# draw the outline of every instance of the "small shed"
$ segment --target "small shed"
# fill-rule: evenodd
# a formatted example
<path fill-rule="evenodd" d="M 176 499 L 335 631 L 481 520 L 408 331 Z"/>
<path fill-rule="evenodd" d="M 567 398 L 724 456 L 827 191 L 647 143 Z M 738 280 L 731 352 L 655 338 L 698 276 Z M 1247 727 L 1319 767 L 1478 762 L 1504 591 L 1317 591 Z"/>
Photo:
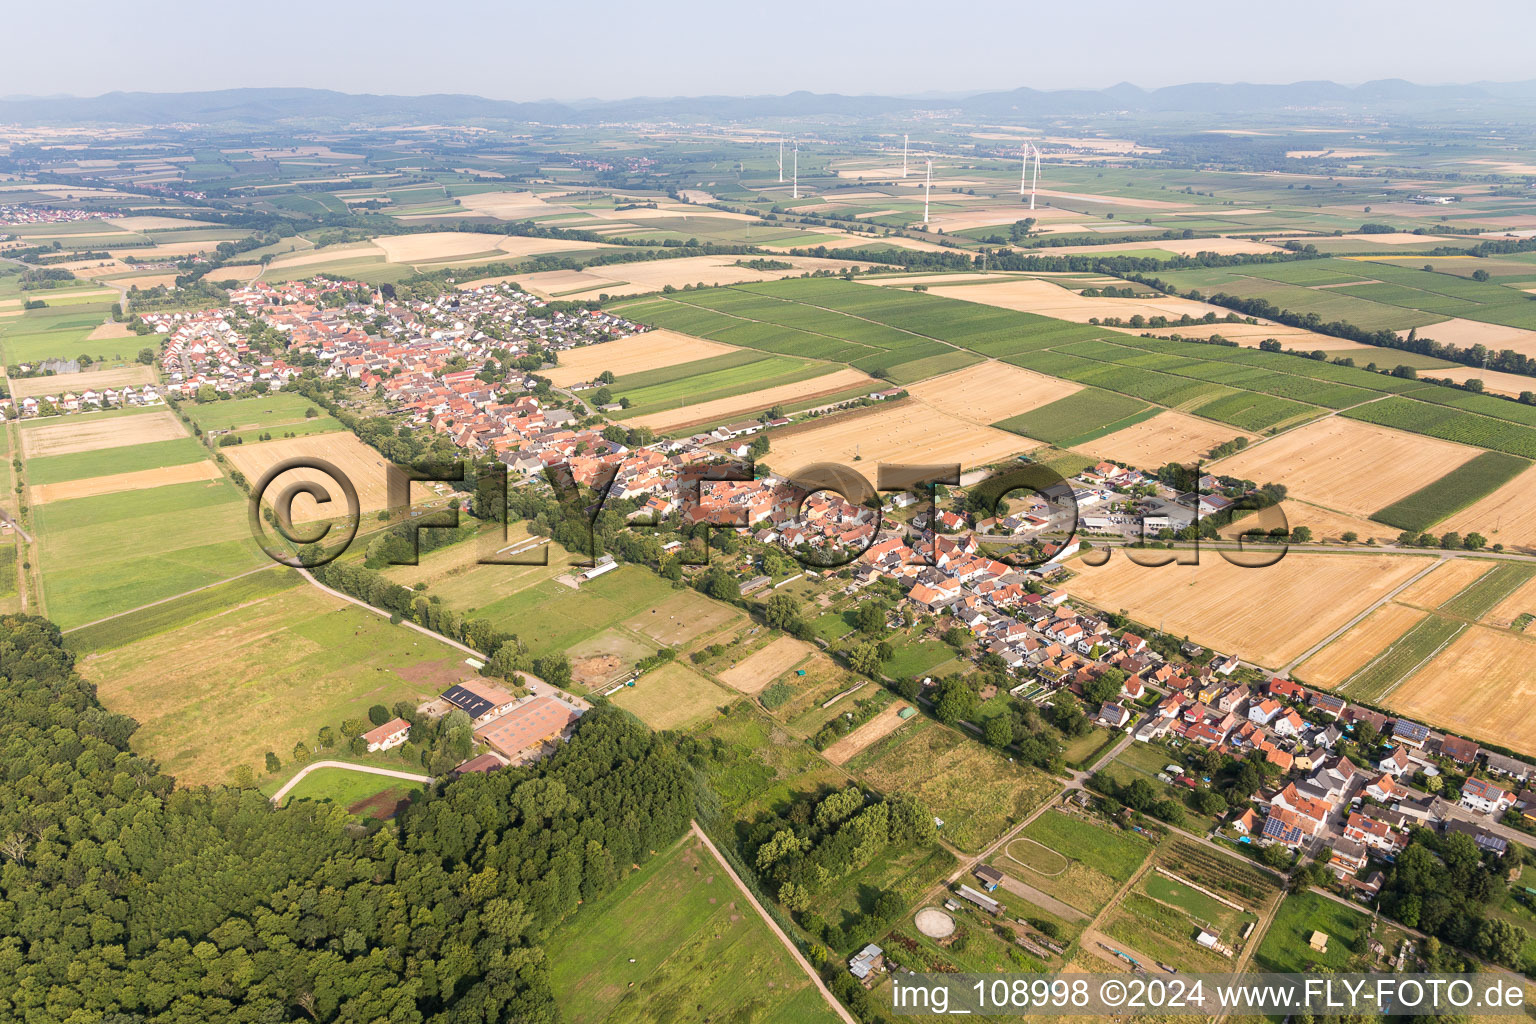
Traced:
<path fill-rule="evenodd" d="M 1309 944 L 1312 949 L 1319 953 L 1326 953 L 1329 939 L 1328 935 L 1319 931 L 1314 931 L 1309 938 Z"/>

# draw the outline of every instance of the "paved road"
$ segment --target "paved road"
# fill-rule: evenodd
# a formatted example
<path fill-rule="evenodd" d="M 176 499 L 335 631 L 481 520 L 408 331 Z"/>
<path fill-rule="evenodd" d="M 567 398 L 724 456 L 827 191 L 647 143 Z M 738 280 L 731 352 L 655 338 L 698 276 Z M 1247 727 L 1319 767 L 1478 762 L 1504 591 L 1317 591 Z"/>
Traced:
<path fill-rule="evenodd" d="M 797 947 L 767 912 L 705 833 L 696 822 L 691 822 L 691 831 L 704 845 L 765 923 L 789 952 L 820 992 L 826 1002 L 846 1024 L 859 1024 L 856 1020 L 832 994 L 813 967 L 805 958 Z"/>
<path fill-rule="evenodd" d="M 279 804 L 290 791 L 312 771 L 324 768 L 335 768 L 429 784 L 436 781 L 430 776 L 340 761 L 325 760 L 309 764 L 287 781 L 271 798 L 272 803 Z"/>

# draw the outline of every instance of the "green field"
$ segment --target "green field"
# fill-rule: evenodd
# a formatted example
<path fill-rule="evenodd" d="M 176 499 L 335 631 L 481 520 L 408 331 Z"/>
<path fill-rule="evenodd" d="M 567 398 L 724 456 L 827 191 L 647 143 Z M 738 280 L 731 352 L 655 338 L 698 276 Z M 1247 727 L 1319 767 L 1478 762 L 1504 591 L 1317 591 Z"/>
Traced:
<path fill-rule="evenodd" d="M 1029 825 L 1023 834 L 1065 856 L 1078 861 L 1118 882 L 1125 882 L 1133 876 L 1151 850 L 1148 843 L 1135 833 L 1114 829 L 1087 819 L 1054 811 L 1047 811 Z"/>
<path fill-rule="evenodd" d="M 1465 623 L 1432 614 L 1422 620 L 1381 654 L 1350 677 L 1338 688 L 1341 694 L 1364 701 L 1377 701 L 1398 684 L 1416 671 L 1433 654 L 1447 645 L 1468 627 Z"/>
<path fill-rule="evenodd" d="M 36 458 L 27 460 L 28 483 L 34 485 L 47 484 L 195 463 L 209 458 L 209 451 L 191 437 Z"/>
<path fill-rule="evenodd" d="M 277 392 L 261 396 L 204 403 L 186 402 L 180 409 L 202 432 L 233 432 L 249 443 L 262 433 L 270 433 L 274 437 L 282 437 L 291 433 L 300 436 L 343 429 L 341 424 L 312 402 L 300 395 Z"/>
<path fill-rule="evenodd" d="M 305 776 L 289 793 L 283 802 L 286 807 L 296 801 L 305 800 L 335 805 L 345 810 L 358 803 L 381 794 L 400 799 L 424 789 L 424 783 L 344 769 L 327 767 L 318 769 Z"/>
<path fill-rule="evenodd" d="M 641 566 L 626 565 L 588 582 L 575 590 L 553 581 L 540 582 L 475 610 L 475 616 L 488 619 L 499 628 L 517 634 L 535 655 L 563 652 L 584 640 L 668 599 L 674 592 L 669 582 Z M 500 566 L 485 566 L 491 572 L 506 569 Z"/>
<path fill-rule="evenodd" d="M 52 358 L 68 360 L 83 354 L 106 357 L 103 361 L 107 366 L 118 365 L 134 357 L 141 345 L 137 338 L 90 342 L 85 340 L 103 321 L 111 303 L 99 303 L 73 305 L 60 309 L 29 310 L 20 316 L 0 319 L 0 360 L 9 366 Z M 121 360 L 112 358 L 118 355 L 126 356 Z"/>
<path fill-rule="evenodd" d="M 633 388 L 613 387 L 614 400 L 628 399 L 630 406 L 619 415 L 626 418 L 735 396 L 822 376 L 838 369 L 835 365 L 810 359 L 770 356 L 752 362 L 694 375 L 680 374 L 668 382 Z"/>
<path fill-rule="evenodd" d="M 33 509 L 49 617 L 65 629 L 231 577 L 260 564 L 263 557 L 249 535 L 246 497 L 228 481 L 174 485 L 47 503 Z"/>
<path fill-rule="evenodd" d="M 998 428 L 1066 447 L 1091 440 L 1156 415 L 1160 410 L 1150 407 L 1142 401 L 1090 387 L 1025 413 L 1008 418 L 994 424 Z"/>
<path fill-rule="evenodd" d="M 1303 973 L 1322 968 L 1334 971 L 1346 970 L 1354 956 L 1353 949 L 1362 931 L 1368 930 L 1369 920 L 1366 914 L 1311 892 L 1301 892 L 1286 897 L 1255 954 L 1254 966 L 1261 971 L 1277 973 Z M 1329 936 L 1327 952 L 1319 953 L 1309 946 L 1310 935 L 1318 930 Z"/>
<path fill-rule="evenodd" d="M 614 892 L 584 906 L 546 941 L 552 989 L 565 1019 L 577 1024 L 671 1024 L 676 1021 L 729 1021 L 741 1024 L 836 1024 L 837 1019 L 818 991 L 705 848 L 689 836 L 626 877 Z"/>
<path fill-rule="evenodd" d="M 212 616 L 228 612 L 242 605 L 300 584 L 302 580 L 296 572 L 288 568 L 274 566 L 272 570 L 253 573 L 102 622 L 75 630 L 64 635 L 66 647 L 80 655 L 113 649 Z"/>
<path fill-rule="evenodd" d="M 940 834 L 946 841 L 965 852 L 976 852 L 1046 800 L 1056 787 L 1055 779 L 1037 770 L 1008 762 L 1004 757 L 951 729 L 927 719 L 911 723 L 857 755 L 844 768 L 884 793 L 910 793 L 945 823 Z"/>
<path fill-rule="evenodd" d="M 1472 505 L 1530 467 L 1531 462 L 1497 452 L 1484 452 L 1430 484 L 1375 513 L 1372 519 L 1400 529 L 1419 532 Z"/>
<path fill-rule="evenodd" d="M 133 737 L 134 749 L 154 756 L 164 769 L 186 784 L 225 782 L 236 765 L 245 764 L 261 775 L 265 751 L 274 751 L 286 766 L 297 741 L 316 746 L 318 728 L 365 716 L 369 705 L 421 700 L 472 674 L 459 651 L 306 584 L 291 588 L 80 660 L 81 673 L 98 687 L 103 704 L 142 723 Z"/>
<path fill-rule="evenodd" d="M 1342 412 L 1350 418 L 1501 452 L 1526 458 L 1536 458 L 1536 428 L 1401 396 L 1393 396 Z"/>

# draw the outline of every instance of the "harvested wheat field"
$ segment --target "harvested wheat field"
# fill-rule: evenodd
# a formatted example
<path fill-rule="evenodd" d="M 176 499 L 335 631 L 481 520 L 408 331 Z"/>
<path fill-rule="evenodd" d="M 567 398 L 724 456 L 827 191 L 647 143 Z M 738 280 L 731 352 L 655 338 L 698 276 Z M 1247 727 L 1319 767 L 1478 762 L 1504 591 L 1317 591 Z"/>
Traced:
<path fill-rule="evenodd" d="M 1082 571 L 1064 586 L 1069 593 L 1106 611 L 1122 611 L 1132 618 L 1173 635 L 1186 635 L 1204 645 L 1274 669 L 1284 665 L 1341 627 L 1425 567 L 1424 558 L 1386 555 L 1354 556 L 1290 552 L 1273 565 L 1260 568 L 1242 568 L 1209 551 L 1202 553 L 1198 565 L 1168 565 L 1152 568 L 1134 564 L 1124 551 L 1115 553 L 1107 564 L 1097 568 L 1074 561 L 1071 566 Z M 1143 552 L 1141 556 L 1170 554 L 1163 552 Z"/>
<path fill-rule="evenodd" d="M 1531 467 L 1473 505 L 1440 524 L 1438 529 L 1463 533 L 1479 532 L 1491 541 L 1528 551 L 1536 551 L 1536 467 Z"/>
<path fill-rule="evenodd" d="M 108 248 L 109 255 L 116 259 L 132 256 L 141 262 L 148 262 L 199 254 L 210 251 L 220 244 L 218 240 L 186 241 L 158 243 L 152 246 L 132 248 Z"/>
<path fill-rule="evenodd" d="M 521 220 L 556 213 L 573 211 L 572 207 L 547 202 L 535 193 L 524 191 L 500 191 L 475 194 L 458 197 L 459 205 L 471 213 L 508 220 Z"/>
<path fill-rule="evenodd" d="M 94 329 L 85 340 L 90 341 L 113 340 L 139 337 L 126 322 L 107 322 Z M 153 373 L 151 373 L 147 380 L 153 380 Z M 148 366 L 142 369 L 149 370 Z"/>
<path fill-rule="evenodd" d="M 1189 240 L 1174 240 L 1156 239 L 1115 243 L 1110 247 L 1116 252 L 1129 252 L 1146 249 L 1159 250 L 1185 256 L 1193 256 L 1201 252 L 1213 252 L 1224 255 L 1256 254 L 1283 251 L 1277 246 L 1244 238 L 1215 237 Z M 1103 252 L 1106 246 L 1076 245 L 1070 246 L 1052 247 L 1049 251 L 1052 255 Z M 1209 215 L 1209 211 L 1201 211 L 1203 215 Z"/>
<path fill-rule="evenodd" d="M 1257 513 L 1258 519 L 1251 515 L 1239 518 L 1221 531 L 1224 536 L 1234 536 L 1255 522 L 1264 530 L 1283 526 L 1290 529 L 1304 525 L 1311 530 L 1315 541 L 1342 541 L 1343 533 L 1354 532 L 1360 544 L 1374 537 L 1378 543 L 1394 542 L 1400 531 L 1362 517 L 1354 517 L 1334 512 L 1296 499 L 1286 499 L 1278 507 L 1284 514 L 1284 523 L 1269 508 Z"/>
<path fill-rule="evenodd" d="M 125 289 L 131 289 L 135 288 L 146 291 L 159 287 L 173 288 L 179 275 L 175 272 L 170 273 L 116 278 L 110 282 Z"/>
<path fill-rule="evenodd" d="M 768 460 L 776 471 L 792 473 L 818 462 L 831 462 L 858 468 L 873 481 L 880 462 L 904 464 L 959 464 L 965 469 L 977 468 L 1041 446 L 1039 442 L 994 428 L 975 425 L 911 400 L 806 422 L 804 426 L 774 432 L 771 436 L 772 447 Z"/>
<path fill-rule="evenodd" d="M 574 270 L 548 271 L 516 277 L 518 283 L 543 298 L 592 298 L 605 293 L 611 296 L 637 295 L 658 291 L 669 285 L 679 288 L 688 284 L 724 285 L 777 280 L 823 269 L 842 270 L 848 266 L 846 261 L 807 257 L 786 257 L 781 261 L 793 264 L 789 269 L 764 271 L 734 264 L 746 256 L 692 256 L 680 259 L 647 261 Z"/>
<path fill-rule="evenodd" d="M 1287 432 L 1212 464 L 1212 471 L 1258 481 L 1283 483 L 1292 495 L 1334 510 L 1366 517 L 1417 490 L 1477 455 L 1479 450 L 1444 441 L 1333 416 Z"/>
<path fill-rule="evenodd" d="M 719 679 L 734 689 L 749 695 L 756 694 L 768 686 L 772 681 L 798 664 L 815 651 L 810 645 L 792 637 L 780 636 L 739 663 L 719 674 Z"/>
<path fill-rule="evenodd" d="M 558 387 L 592 380 L 606 370 L 620 376 L 691 362 L 738 351 L 734 346 L 695 337 L 664 329 L 659 329 L 617 340 L 559 352 L 560 365 L 540 373 Z"/>
<path fill-rule="evenodd" d="M 1527 755 L 1536 754 L 1536 675 L 1529 668 L 1536 660 L 1536 639 L 1474 625 L 1420 670 L 1391 693 L 1386 702 L 1391 709 L 1443 729 L 1480 740 L 1495 743 Z"/>
<path fill-rule="evenodd" d="M 96 390 L 151 383 L 155 382 L 155 373 L 150 366 L 136 364 L 117 368 L 38 377 L 11 379 L 9 383 L 13 395 L 18 398 L 48 394 L 61 395 L 67 392 L 79 393 L 88 389 Z"/>
<path fill-rule="evenodd" d="M 332 433 L 231 446 L 220 451 L 254 486 L 268 469 L 284 460 L 297 457 L 311 457 L 327 460 L 349 477 L 358 495 L 360 511 L 364 513 L 383 509 L 387 502 L 385 466 L 381 456 L 350 433 Z M 273 481 L 266 493 L 270 500 L 296 481 L 305 480 L 321 483 L 331 495 L 331 501 L 323 506 L 305 494 L 295 497 L 291 514 L 295 523 L 340 517 L 346 514 L 346 498 L 337 483 L 320 472 L 306 469 L 285 472 Z"/>
<path fill-rule="evenodd" d="M 209 273 L 206 278 L 211 282 L 221 282 L 241 284 L 247 283 L 257 278 L 263 269 L 260 264 L 237 264 L 223 267 Z"/>
<path fill-rule="evenodd" d="M 1185 314 L 1198 318 L 1212 312 L 1224 317 L 1228 311 L 1205 303 L 1176 297 L 1162 296 L 1143 298 L 1089 298 L 1044 279 L 1022 279 L 1007 282 L 931 288 L 933 294 L 1081 323 L 1085 323 L 1094 318 L 1118 317 L 1127 319 L 1138 314 L 1146 317 L 1165 316 L 1176 318 Z"/>
<path fill-rule="evenodd" d="M 1297 680 L 1329 690 L 1342 683 L 1406 633 L 1425 617 L 1425 612 L 1396 603 L 1388 603 L 1375 611 L 1298 667 L 1294 673 Z"/>
<path fill-rule="evenodd" d="M 846 368 L 801 381 L 734 396 L 635 417 L 623 421 L 625 425 L 648 426 L 659 433 L 696 424 L 707 424 L 732 419 L 742 415 L 759 413 L 778 404 L 801 401 L 823 395 L 829 395 L 864 387 L 872 392 L 887 386 L 860 371 Z"/>
<path fill-rule="evenodd" d="M 1511 349 L 1523 355 L 1536 356 L 1536 331 L 1460 318 L 1454 318 L 1417 329 L 1418 336 L 1463 347 L 1481 344 L 1495 351 Z M 1426 376 L 1443 376 L 1438 370 Z M 1480 371 L 1469 376 L 1482 376 Z M 1400 335 L 1406 337 L 1407 331 L 1401 331 Z M 1524 390 L 1531 390 L 1528 384 Z M 1385 359 L 1377 361 L 1385 363 Z"/>
<path fill-rule="evenodd" d="M 1204 455 L 1219 444 L 1243 435 L 1252 441 L 1255 437 L 1234 427 L 1202 419 L 1175 411 L 1165 411 L 1149 419 L 1076 447 L 1099 457 L 1153 470 L 1169 461 L 1190 462 Z"/>
<path fill-rule="evenodd" d="M 1058 400 L 1081 390 L 1082 385 L 1040 374 L 1004 363 L 989 361 L 908 386 L 907 391 L 917 400 L 941 412 L 985 426 Z"/>
<path fill-rule="evenodd" d="M 1394 599 L 1401 603 L 1425 609 L 1434 609 L 1455 596 L 1493 568 L 1495 563 L 1487 560 L 1460 558 L 1446 559 L 1428 575 L 1403 591 Z"/>
<path fill-rule="evenodd" d="M 1462 366 L 1439 368 L 1420 372 L 1425 376 L 1440 379 L 1449 379 L 1459 383 L 1464 383 L 1471 378 L 1482 381 L 1484 391 L 1516 398 L 1523 392 L 1535 390 L 1531 376 L 1527 376 Z M 1389 360 L 1378 360 L 1384 363 Z"/>
<path fill-rule="evenodd" d="M 431 232 L 419 234 L 381 236 L 373 240 L 373 245 L 383 252 L 388 262 L 401 263 L 452 259 L 498 252 L 513 256 L 522 256 L 573 250 L 609 247 L 609 243 L 574 241 L 550 238 L 525 237 L 473 232 Z"/>
<path fill-rule="evenodd" d="M 1522 585 L 1487 613 L 1480 621 L 1489 625 L 1502 628 L 1509 627 L 1515 619 L 1525 614 L 1536 615 L 1536 577 Z M 1536 635 L 1536 631 L 1531 631 L 1532 635 Z"/>
<path fill-rule="evenodd" d="M 188 464 L 115 474 L 34 486 L 30 487 L 31 499 L 34 504 L 129 491 L 148 489 L 165 485 L 218 480 L 222 475 L 212 461 L 205 460 Z"/>
<path fill-rule="evenodd" d="M 881 739 L 891 734 L 907 720 L 900 717 L 900 712 L 911 707 L 905 703 L 899 702 L 884 709 L 872 719 L 823 750 L 823 756 L 834 765 L 842 765 Z"/>
<path fill-rule="evenodd" d="M 318 249 L 304 250 L 277 256 L 270 262 L 269 267 L 274 270 L 300 266 L 306 266 L 340 261 L 382 257 L 383 250 L 369 242 L 359 242 L 328 246 Z"/>
<path fill-rule="evenodd" d="M 22 450 L 25 457 L 34 458 L 91 451 L 187 437 L 187 433 L 178 419 L 167 410 L 148 413 L 85 419 L 75 422 L 50 423 L 40 426 L 27 426 L 21 430 Z"/>

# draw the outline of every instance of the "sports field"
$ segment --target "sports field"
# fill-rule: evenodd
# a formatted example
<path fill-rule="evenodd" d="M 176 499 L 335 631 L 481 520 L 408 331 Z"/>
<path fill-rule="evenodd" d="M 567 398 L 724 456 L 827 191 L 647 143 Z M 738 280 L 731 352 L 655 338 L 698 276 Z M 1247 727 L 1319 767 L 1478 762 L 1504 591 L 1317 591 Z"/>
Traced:
<path fill-rule="evenodd" d="M 1528 669 L 1536 655 L 1536 639 L 1482 626 L 1472 626 L 1387 697 L 1387 705 L 1396 711 L 1443 729 L 1507 747 L 1525 755 L 1536 755 L 1536 678 Z"/>
<path fill-rule="evenodd" d="M 473 674 L 456 650 L 306 584 L 82 660 L 78 667 L 84 677 L 97 684 L 103 704 L 142 723 L 133 738 L 134 749 L 153 756 L 184 784 L 225 782 L 236 765 L 247 764 L 260 775 L 265 752 L 272 749 L 286 765 L 296 742 L 315 744 L 320 725 L 338 726 L 343 718 L 364 718 L 370 704 L 425 699 L 438 690 L 438 671 L 456 666 L 465 678 Z"/>
<path fill-rule="evenodd" d="M 575 1024 L 669 1024 L 682 1018 L 752 1024 L 837 1024 L 839 1018 L 703 845 L 690 835 L 628 876 L 615 891 L 585 906 L 551 934 L 545 945 L 551 972 L 550 984 L 565 1019 Z"/>
<path fill-rule="evenodd" d="M 663 329 L 659 329 L 617 340 L 574 348 L 559 353 L 559 365 L 540 372 L 559 388 L 592 380 L 605 371 L 611 371 L 617 379 L 634 373 L 682 364 L 739 351 L 731 346 Z"/>
<path fill-rule="evenodd" d="M 1294 496 L 1340 512 L 1367 517 L 1423 487 L 1426 480 L 1435 480 L 1478 455 L 1477 449 L 1371 425 L 1335 416 L 1292 430 L 1210 465 L 1213 472 L 1245 479 L 1284 484 Z"/>
<path fill-rule="evenodd" d="M 1272 566 L 1245 569 L 1204 551 L 1197 565 L 1168 565 L 1152 568 L 1135 564 L 1121 551 L 1101 568 L 1071 563 L 1082 571 L 1064 586 L 1068 592 L 1104 610 L 1121 612 L 1142 622 L 1269 668 L 1285 665 L 1426 566 L 1422 558 L 1380 555 L 1339 556 L 1291 551 Z"/>

